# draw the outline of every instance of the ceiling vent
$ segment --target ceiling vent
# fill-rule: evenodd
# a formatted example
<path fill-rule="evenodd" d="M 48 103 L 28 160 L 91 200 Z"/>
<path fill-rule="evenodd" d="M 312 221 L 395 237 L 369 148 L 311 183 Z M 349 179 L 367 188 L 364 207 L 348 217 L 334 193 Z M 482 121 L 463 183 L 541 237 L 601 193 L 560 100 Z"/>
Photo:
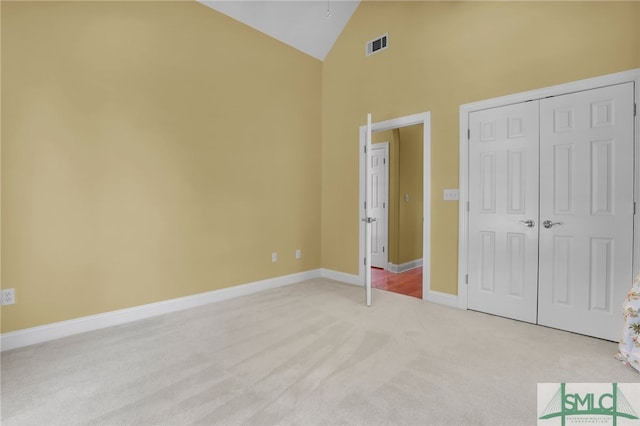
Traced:
<path fill-rule="evenodd" d="M 378 52 L 387 48 L 388 46 L 388 34 L 379 37 L 366 43 L 366 56 L 368 56 Z"/>

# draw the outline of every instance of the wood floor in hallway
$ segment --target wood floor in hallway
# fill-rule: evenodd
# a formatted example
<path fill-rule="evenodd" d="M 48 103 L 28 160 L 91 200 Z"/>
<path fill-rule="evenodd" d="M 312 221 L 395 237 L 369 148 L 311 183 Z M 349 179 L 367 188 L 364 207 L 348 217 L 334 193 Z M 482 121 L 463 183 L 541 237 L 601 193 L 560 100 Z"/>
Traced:
<path fill-rule="evenodd" d="M 393 292 L 422 299 L 422 267 L 418 267 L 402 273 L 393 273 L 383 269 L 376 268 L 372 268 L 371 277 L 372 275 L 372 287 L 379 289 Z"/>

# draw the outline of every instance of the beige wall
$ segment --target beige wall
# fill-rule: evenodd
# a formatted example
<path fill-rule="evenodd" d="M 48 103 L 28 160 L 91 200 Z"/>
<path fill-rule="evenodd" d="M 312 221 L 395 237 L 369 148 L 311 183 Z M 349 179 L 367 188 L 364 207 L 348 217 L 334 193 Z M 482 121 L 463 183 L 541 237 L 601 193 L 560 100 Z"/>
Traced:
<path fill-rule="evenodd" d="M 366 122 L 366 112 L 372 112 L 375 122 L 427 111 L 432 112 L 431 289 L 455 295 L 457 288 L 457 203 L 442 200 L 443 189 L 458 187 L 459 105 L 470 102 L 639 67 L 638 2 L 362 2 L 323 64 L 322 233 L 322 267 L 353 274 L 358 274 L 358 127 Z M 389 49 L 369 57 L 364 56 L 364 42 L 389 32 Z"/>
<path fill-rule="evenodd" d="M 398 257 L 395 263 L 401 264 L 422 258 L 422 248 L 423 190 L 423 126 L 418 124 L 413 126 L 399 128 L 399 194 L 398 198 L 399 212 L 399 231 Z"/>
<path fill-rule="evenodd" d="M 16 289 L 17 305 L 2 307 L 2 332 L 184 296 L 320 267 L 321 62 L 194 2 L 2 2 L 2 286 Z M 279 252 L 279 262 L 271 263 L 271 251 Z M 297 248 L 302 249 L 302 260 L 294 260 Z"/>
<path fill-rule="evenodd" d="M 2 332 L 203 292 L 319 267 L 358 274 L 358 127 L 372 111 L 376 122 L 424 111 L 432 111 L 432 289 L 456 293 L 457 203 L 442 201 L 442 189 L 458 186 L 458 108 L 460 104 L 574 80 L 640 67 L 640 2 L 362 2 L 324 64 L 194 2 L 0 2 L 1 23 L 1 234 L 0 273 L 2 288 L 15 288 L 18 304 L 1 308 Z M 388 31 L 390 49 L 368 58 L 363 55 L 364 42 Z M 271 264 L 270 252 L 279 251 L 280 261 Z M 303 249 L 303 259 L 295 261 L 294 249 Z"/>

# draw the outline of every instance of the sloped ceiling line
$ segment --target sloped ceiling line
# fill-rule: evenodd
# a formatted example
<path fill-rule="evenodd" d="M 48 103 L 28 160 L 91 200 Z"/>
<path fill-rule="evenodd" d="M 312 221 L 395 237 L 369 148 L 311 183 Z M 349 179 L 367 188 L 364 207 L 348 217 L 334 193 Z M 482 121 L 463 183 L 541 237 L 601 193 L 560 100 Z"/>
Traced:
<path fill-rule="evenodd" d="M 200 3 L 256 29 L 323 62 L 327 55 L 359 4 L 361 0 L 330 0 L 328 4 L 326 0 L 288 1 L 275 1 L 271 0 L 251 1 L 199 0 Z M 330 9 L 331 16 L 327 18 L 327 5 Z"/>

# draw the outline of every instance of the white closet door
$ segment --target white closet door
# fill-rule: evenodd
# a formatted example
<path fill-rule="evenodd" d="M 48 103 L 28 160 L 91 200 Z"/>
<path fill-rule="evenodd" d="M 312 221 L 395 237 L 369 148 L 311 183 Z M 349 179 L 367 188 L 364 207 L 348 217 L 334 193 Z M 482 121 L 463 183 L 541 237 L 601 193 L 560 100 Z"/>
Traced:
<path fill-rule="evenodd" d="M 469 169 L 469 258 L 468 308 L 524 321 L 535 323 L 537 312 L 538 246 L 538 178 L 539 165 L 538 150 L 539 136 L 538 101 L 524 103 L 470 113 Z"/>
<path fill-rule="evenodd" d="M 388 143 L 372 144 L 370 169 L 368 179 L 371 186 L 371 193 L 372 197 L 370 201 L 371 207 L 370 214 L 375 220 L 372 224 L 372 241 L 371 266 L 380 268 L 387 269 L 388 265 L 388 251 L 386 247 L 388 239 L 387 201 L 388 197 Z"/>
<path fill-rule="evenodd" d="M 540 100 L 540 253 L 538 319 L 540 324 L 611 340 L 618 340 L 622 325 L 620 307 L 632 282 L 633 218 L 633 157 L 633 83 L 628 83 Z"/>

